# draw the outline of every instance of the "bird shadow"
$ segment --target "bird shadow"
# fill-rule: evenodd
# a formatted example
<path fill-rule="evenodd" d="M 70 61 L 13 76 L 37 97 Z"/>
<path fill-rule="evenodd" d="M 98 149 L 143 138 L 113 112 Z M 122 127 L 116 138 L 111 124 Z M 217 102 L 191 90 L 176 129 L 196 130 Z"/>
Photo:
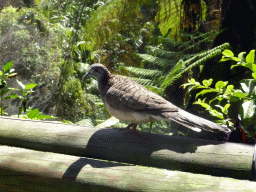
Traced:
<path fill-rule="evenodd" d="M 83 168 L 87 165 L 89 165 L 94 168 L 106 168 L 120 166 L 129 166 L 128 164 L 124 164 L 116 162 L 110 162 L 98 160 L 88 158 L 84 157 L 83 157 L 81 158 L 80 158 L 76 161 L 70 165 L 63 175 L 62 178 L 62 179 L 71 181 L 75 181 L 78 175 L 82 169 Z"/>
<path fill-rule="evenodd" d="M 216 145 L 224 143 L 220 141 L 198 139 L 194 138 L 179 136 L 174 136 L 157 134 L 127 130 L 113 129 L 105 128 L 97 131 L 92 135 L 87 144 L 86 150 L 84 156 L 88 157 L 104 159 L 111 160 L 128 163 L 140 164 L 140 162 L 147 162 L 154 155 L 160 155 L 166 152 L 170 155 L 190 153 L 195 153 L 199 146 L 208 145 Z"/>

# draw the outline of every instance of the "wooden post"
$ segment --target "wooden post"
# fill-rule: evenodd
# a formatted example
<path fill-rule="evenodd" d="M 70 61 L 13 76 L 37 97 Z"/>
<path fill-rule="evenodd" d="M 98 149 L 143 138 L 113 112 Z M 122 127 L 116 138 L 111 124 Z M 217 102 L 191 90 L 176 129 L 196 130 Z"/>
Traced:
<path fill-rule="evenodd" d="M 256 188 L 256 183 L 254 182 L 221 177 L 217 177 L 200 174 L 187 173 L 178 171 L 174 171 L 149 167 L 139 166 L 114 162 L 109 162 L 100 160 L 60 154 L 47 152 L 43 152 L 13 147 L 4 146 L 0 146 L 0 191 L 17 191 L 32 192 L 36 191 L 67 192 L 86 192 L 99 191 L 110 192 L 115 191 L 144 192 L 167 191 L 240 191 L 253 192 Z"/>
<path fill-rule="evenodd" d="M 182 137 L 154 134 L 129 131 L 117 129 L 103 129 L 73 125 L 43 121 L 35 121 L 19 119 L 15 119 L 7 117 L 0 117 L 0 143 L 7 145 L 21 147 L 38 150 L 45 151 L 102 159 L 142 165 L 191 172 L 245 179 L 253 179 L 255 168 L 255 163 L 253 163 L 254 146 L 242 144 L 229 143 L 225 143 L 217 141 L 213 141 L 194 139 L 186 137 Z"/>

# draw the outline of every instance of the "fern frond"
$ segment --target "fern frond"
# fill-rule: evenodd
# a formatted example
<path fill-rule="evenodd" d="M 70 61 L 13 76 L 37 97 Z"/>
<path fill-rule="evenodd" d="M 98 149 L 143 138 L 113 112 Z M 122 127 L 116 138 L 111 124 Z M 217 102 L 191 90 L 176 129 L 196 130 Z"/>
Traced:
<path fill-rule="evenodd" d="M 161 74 L 161 71 L 158 70 L 148 69 L 133 67 L 123 67 L 125 70 L 137 76 L 142 77 L 147 77 L 145 78 L 150 77 L 150 78 L 154 77 L 158 77 L 161 76 L 162 72 Z"/>
<path fill-rule="evenodd" d="M 171 49 L 169 50 L 174 50 L 174 48 L 180 45 L 184 45 L 184 42 L 177 41 L 173 39 L 169 38 L 166 38 L 161 36 L 159 37 L 158 38 L 158 43 L 163 45 L 165 47 Z"/>
<path fill-rule="evenodd" d="M 153 86 L 157 84 L 152 80 L 148 79 L 144 79 L 140 78 L 131 77 L 131 79 L 135 80 L 135 81 L 144 86 Z"/>
<path fill-rule="evenodd" d="M 150 90 L 160 95 L 163 95 L 164 91 L 164 89 L 160 87 L 161 88 L 154 86 L 148 86 L 146 85 L 145 87 Z"/>
<path fill-rule="evenodd" d="M 143 54 L 136 54 L 141 60 L 142 58 L 142 62 L 146 63 L 153 66 L 164 67 L 169 66 L 167 65 L 172 65 L 172 63 L 170 59 L 161 58 L 152 56 L 153 55 Z"/>
<path fill-rule="evenodd" d="M 179 53 L 180 52 L 175 52 L 169 51 L 162 49 L 161 49 L 157 47 L 150 46 L 146 46 L 145 49 L 145 50 L 147 53 L 157 57 L 168 58 L 170 59 L 176 57 Z"/>
<path fill-rule="evenodd" d="M 220 50 L 222 51 L 230 47 L 229 43 L 225 43 L 212 49 L 196 55 L 195 56 L 190 58 L 191 59 L 186 60 L 186 66 L 189 65 L 197 60 L 199 60 L 199 59 L 204 57 L 208 55 L 216 56 L 220 53 L 217 51 L 216 53 L 216 50 Z"/>
<path fill-rule="evenodd" d="M 212 41 L 212 38 L 217 36 L 218 35 L 223 32 L 223 30 L 219 31 L 213 33 L 213 31 L 216 31 L 214 30 L 213 30 L 209 32 L 198 36 L 194 38 L 187 42 L 187 45 L 190 44 L 192 45 L 188 46 L 186 46 L 186 47 L 182 52 L 184 53 L 188 51 L 189 50 L 193 49 L 197 47 L 199 47 L 200 44 L 207 42 Z M 199 40 L 197 41 L 199 42 L 195 42 L 195 40 Z M 204 39 L 200 40 L 199 39 L 203 38 Z"/>
<path fill-rule="evenodd" d="M 188 66 L 182 71 L 178 74 L 173 77 L 173 79 L 171 79 L 167 86 L 171 85 L 175 81 L 181 77 L 182 77 L 183 74 L 188 72 L 189 71 L 194 67 L 200 65 L 204 63 L 208 60 L 216 56 L 217 55 L 221 55 L 222 52 L 221 49 L 218 49 L 216 50 L 210 54 L 209 54 L 202 58 L 192 64 Z"/>
<path fill-rule="evenodd" d="M 162 84 L 161 83 L 161 88 L 165 90 L 170 84 L 170 82 L 173 82 L 178 79 L 174 77 L 176 76 L 178 77 L 180 76 L 177 76 L 177 73 L 182 70 L 185 66 L 185 65 L 184 61 L 180 60 L 173 68 L 174 69 L 169 70 L 171 71 L 165 78 Z"/>

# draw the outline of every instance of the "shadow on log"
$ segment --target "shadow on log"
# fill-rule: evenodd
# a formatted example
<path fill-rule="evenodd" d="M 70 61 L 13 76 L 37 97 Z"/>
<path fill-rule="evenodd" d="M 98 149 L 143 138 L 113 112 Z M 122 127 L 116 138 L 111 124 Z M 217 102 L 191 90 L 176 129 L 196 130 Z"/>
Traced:
<path fill-rule="evenodd" d="M 23 191 L 30 192 L 34 191 L 69 192 L 76 192 L 87 191 L 85 192 L 99 191 L 110 192 L 115 191 L 144 192 L 167 191 L 251 191 L 255 191 L 256 186 L 255 182 L 234 179 L 230 178 L 218 177 L 200 174 L 187 173 L 178 171 L 173 171 L 162 169 L 109 162 L 93 159 L 47 152 L 43 152 L 13 147 L 4 146 L 0 146 L 0 191 Z"/>
<path fill-rule="evenodd" d="M 103 129 L 43 121 L 35 121 L 19 119 L 15 119 L 7 117 L 0 117 L 0 143 L 7 145 L 20 147 L 44 151 L 55 152 L 65 154 L 88 157 L 136 164 L 176 170 L 230 177 L 242 179 L 254 179 L 255 171 L 255 164 L 253 160 L 254 150 L 254 146 L 242 144 L 226 143 L 215 141 L 202 140 L 185 137 L 171 136 L 147 133 L 134 132 L 126 130 L 114 129 Z"/>

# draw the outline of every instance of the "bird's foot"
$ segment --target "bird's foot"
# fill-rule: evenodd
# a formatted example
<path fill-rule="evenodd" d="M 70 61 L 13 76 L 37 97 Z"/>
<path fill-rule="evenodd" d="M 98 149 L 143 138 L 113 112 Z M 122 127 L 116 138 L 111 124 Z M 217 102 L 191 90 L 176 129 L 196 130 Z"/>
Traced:
<path fill-rule="evenodd" d="M 136 130 L 137 124 L 133 123 L 129 124 L 125 129 L 118 129 L 121 131 L 127 130 L 132 131 L 138 131 Z M 133 129 L 130 129 L 131 128 Z"/>
<path fill-rule="evenodd" d="M 129 130 L 130 130 L 131 126 L 132 128 L 133 129 L 131 130 L 136 131 L 137 124 L 136 123 L 132 123 L 130 124 L 125 128 Z"/>

